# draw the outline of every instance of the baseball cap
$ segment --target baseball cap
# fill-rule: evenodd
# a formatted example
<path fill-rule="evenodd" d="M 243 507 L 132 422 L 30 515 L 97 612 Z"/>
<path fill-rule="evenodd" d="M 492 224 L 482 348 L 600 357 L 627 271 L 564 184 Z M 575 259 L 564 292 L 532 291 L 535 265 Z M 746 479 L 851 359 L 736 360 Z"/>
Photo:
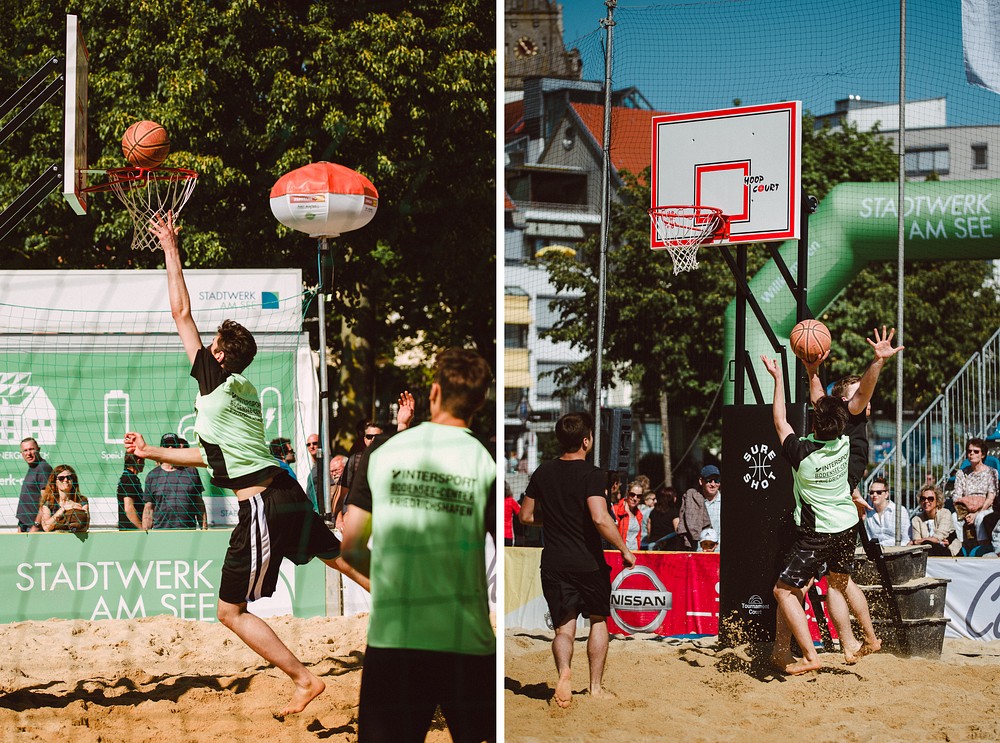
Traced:
<path fill-rule="evenodd" d="M 166 448 L 188 448 L 188 442 L 174 433 L 169 433 L 161 435 L 160 446 Z"/>
<path fill-rule="evenodd" d="M 701 533 L 699 540 L 699 542 L 705 541 L 718 542 L 719 540 L 718 534 L 714 528 L 709 527 L 704 529 Z"/>
<path fill-rule="evenodd" d="M 708 465 L 703 467 L 700 474 L 701 479 L 706 479 L 709 477 L 720 477 L 721 473 L 718 467 L 714 465 Z"/>

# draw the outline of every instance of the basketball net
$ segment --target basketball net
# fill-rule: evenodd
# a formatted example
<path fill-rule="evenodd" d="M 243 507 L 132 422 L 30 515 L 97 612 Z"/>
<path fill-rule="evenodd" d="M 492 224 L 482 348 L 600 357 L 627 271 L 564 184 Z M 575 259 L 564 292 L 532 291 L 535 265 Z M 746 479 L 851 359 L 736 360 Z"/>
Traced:
<path fill-rule="evenodd" d="M 88 191 L 113 191 L 126 207 L 133 221 L 134 232 L 131 246 L 133 250 L 160 250 L 159 240 L 149 231 L 150 221 L 157 215 L 164 217 L 170 210 L 175 220 L 192 193 L 197 182 L 197 173 L 186 169 L 164 168 L 153 169 L 133 168 L 119 168 L 107 170 L 108 182 L 87 188 Z"/>
<path fill-rule="evenodd" d="M 703 206 L 661 206 L 648 209 L 658 240 L 663 243 L 674 263 L 674 275 L 697 268 L 697 250 L 700 245 L 716 236 L 725 237 L 727 233 L 728 221 L 719 208 Z"/>

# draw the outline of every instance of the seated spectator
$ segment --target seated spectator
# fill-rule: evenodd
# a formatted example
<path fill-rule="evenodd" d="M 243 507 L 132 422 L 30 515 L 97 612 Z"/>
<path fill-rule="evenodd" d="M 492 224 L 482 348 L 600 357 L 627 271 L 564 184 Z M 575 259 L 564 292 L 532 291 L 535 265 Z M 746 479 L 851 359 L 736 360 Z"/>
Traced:
<path fill-rule="evenodd" d="M 869 537 L 883 546 L 896 546 L 896 504 L 890 499 L 888 486 L 886 480 L 881 477 L 876 477 L 871 482 L 868 493 L 874 510 L 867 513 L 865 517 L 865 527 Z M 910 544 L 910 516 L 904 510 L 901 521 L 902 527 L 900 545 Z"/>
<path fill-rule="evenodd" d="M 613 506 L 613 512 L 618 524 L 618 529 L 623 540 L 630 550 L 640 550 L 645 530 L 645 522 L 640 509 L 640 501 L 644 494 L 641 484 L 634 481 L 629 486 L 625 498 Z"/>
<path fill-rule="evenodd" d="M 662 486 L 658 491 L 655 506 L 649 516 L 648 525 L 648 533 L 643 549 L 669 551 L 684 551 L 684 540 L 676 533 L 679 520 L 679 507 L 676 492 L 672 487 Z"/>
<path fill-rule="evenodd" d="M 925 484 L 918 495 L 919 513 L 911 518 L 912 543 L 916 545 L 930 545 L 930 556 L 956 556 L 963 546 L 956 531 L 952 513 L 944 507 L 944 495 L 934 484 Z"/>
<path fill-rule="evenodd" d="M 46 532 L 58 531 L 87 532 L 90 524 L 89 501 L 80 491 L 76 472 L 70 465 L 58 465 L 53 470 L 41 495 L 39 512 L 42 529 Z"/>
<path fill-rule="evenodd" d="M 118 483 L 116 495 L 118 506 L 118 530 L 137 530 L 142 528 L 141 516 L 137 508 L 143 501 L 142 497 L 143 487 L 138 475 L 144 468 L 145 460 L 130 453 L 125 453 L 123 464 L 123 470 Z"/>
<path fill-rule="evenodd" d="M 956 514 L 963 523 L 963 542 L 966 549 L 971 549 L 973 545 L 984 546 L 989 544 L 991 535 L 988 526 L 994 522 L 984 523 L 993 513 L 993 506 L 998 490 L 998 474 L 996 470 L 986 465 L 984 460 L 987 449 L 984 439 L 974 437 L 969 439 L 966 449 L 969 465 L 957 471 L 952 496 Z"/>
<path fill-rule="evenodd" d="M 719 552 L 719 538 L 715 529 L 709 527 L 701 531 L 697 552 Z"/>
<path fill-rule="evenodd" d="M 504 503 L 504 546 L 514 546 L 514 522 L 515 518 L 520 511 L 520 505 L 515 499 L 509 483 L 505 482 L 504 485 L 505 492 Z"/>

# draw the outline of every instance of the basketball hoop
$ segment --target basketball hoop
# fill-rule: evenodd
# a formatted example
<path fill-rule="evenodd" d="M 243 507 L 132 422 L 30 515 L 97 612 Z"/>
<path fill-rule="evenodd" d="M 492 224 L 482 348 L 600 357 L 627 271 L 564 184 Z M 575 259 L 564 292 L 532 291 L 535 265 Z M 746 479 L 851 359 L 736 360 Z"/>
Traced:
<path fill-rule="evenodd" d="M 696 205 L 694 206 L 658 206 L 648 210 L 658 238 L 670 254 L 674 264 L 674 275 L 697 268 L 697 250 L 700 245 L 712 239 L 725 239 L 728 235 L 729 220 L 719 208 Z"/>
<path fill-rule="evenodd" d="M 176 168 L 115 168 L 106 170 L 108 181 L 86 188 L 86 192 L 113 191 L 126 206 L 134 225 L 134 233 L 131 248 L 135 250 L 145 249 L 152 250 L 160 249 L 158 240 L 149 230 L 150 222 L 155 215 L 165 216 L 168 211 L 172 211 L 174 218 L 178 216 L 192 193 L 197 182 L 198 174 L 192 170 Z"/>

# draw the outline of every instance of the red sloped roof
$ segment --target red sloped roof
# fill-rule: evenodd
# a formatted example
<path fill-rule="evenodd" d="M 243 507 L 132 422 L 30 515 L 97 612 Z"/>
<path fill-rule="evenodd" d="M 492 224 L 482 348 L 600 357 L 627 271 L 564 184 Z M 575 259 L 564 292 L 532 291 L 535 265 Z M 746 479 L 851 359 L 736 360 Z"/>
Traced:
<path fill-rule="evenodd" d="M 508 194 L 505 189 L 504 194 L 504 205 L 505 211 L 514 211 L 516 208 L 513 202 Z"/>
<path fill-rule="evenodd" d="M 504 108 L 504 128 L 505 140 L 520 134 L 523 127 L 524 105 L 523 99 L 505 103 Z"/>
<path fill-rule="evenodd" d="M 610 152 L 612 164 L 617 171 L 627 170 L 633 173 L 638 174 L 651 163 L 651 118 L 668 112 L 620 107 L 614 107 L 612 111 Z M 590 132 L 599 146 L 603 145 L 604 112 L 603 105 L 584 103 L 573 103 L 572 106 L 583 123 Z"/>

